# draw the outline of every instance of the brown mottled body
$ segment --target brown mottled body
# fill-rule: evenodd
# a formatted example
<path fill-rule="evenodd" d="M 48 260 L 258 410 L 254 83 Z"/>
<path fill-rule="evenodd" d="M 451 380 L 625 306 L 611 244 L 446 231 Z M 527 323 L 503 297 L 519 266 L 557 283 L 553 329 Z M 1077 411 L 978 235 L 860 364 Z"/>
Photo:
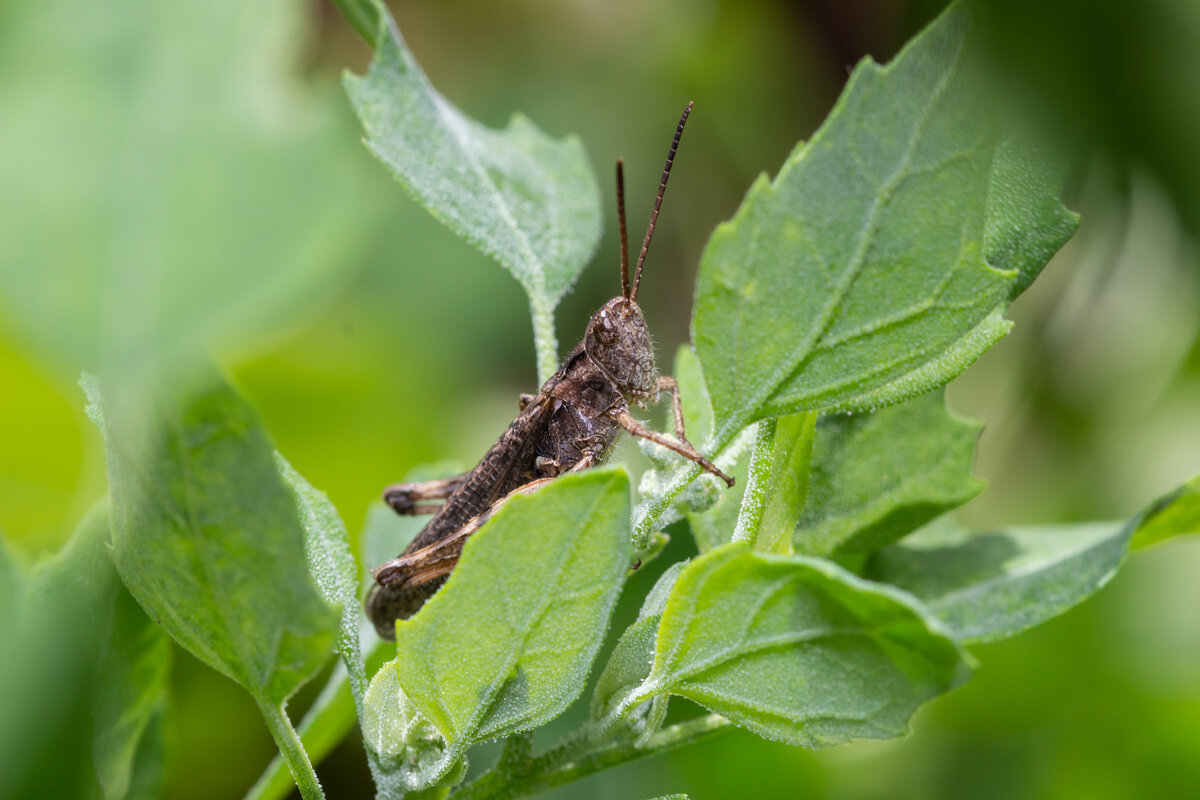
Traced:
<path fill-rule="evenodd" d="M 584 337 L 535 397 L 523 397 L 520 414 L 470 473 L 450 479 L 417 484 L 400 484 L 385 490 L 384 498 L 400 514 L 434 513 L 431 519 L 400 556 L 375 569 L 376 582 L 367 599 L 367 610 L 381 636 L 393 639 L 395 620 L 411 617 L 441 586 L 455 566 L 467 538 L 512 495 L 529 493 L 560 474 L 587 469 L 604 460 L 621 429 L 661 444 L 691 460 L 732 486 L 733 481 L 702 456 L 686 439 L 677 384 L 674 379 L 657 375 L 651 338 L 636 298 L 638 283 L 680 137 L 691 106 L 689 102 L 675 133 L 631 289 L 629 278 L 621 161 L 617 164 L 618 210 L 621 239 L 622 295 L 609 301 L 591 318 Z M 629 413 L 629 402 L 643 408 L 657 401 L 662 391 L 672 391 L 676 440 L 646 428 Z M 440 507 L 423 501 L 445 499 Z"/>

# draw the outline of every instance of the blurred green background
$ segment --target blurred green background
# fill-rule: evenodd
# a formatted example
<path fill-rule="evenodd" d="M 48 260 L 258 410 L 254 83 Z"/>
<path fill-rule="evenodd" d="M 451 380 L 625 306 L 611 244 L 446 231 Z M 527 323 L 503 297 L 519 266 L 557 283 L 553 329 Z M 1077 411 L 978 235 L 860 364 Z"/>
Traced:
<path fill-rule="evenodd" d="M 342 69 L 363 72 L 370 52 L 327 2 L 212 3 L 167 11 L 152 3 L 2 0 L 0 21 L 0 530 L 28 557 L 56 550 L 105 487 L 102 440 L 85 416 L 76 377 L 132 341 L 159 355 L 207 342 L 259 408 L 281 452 L 340 509 L 354 537 L 379 489 L 421 463 L 447 459 L 471 464 L 514 414 L 518 392 L 535 389 L 530 325 L 521 289 L 507 274 L 416 207 L 368 155 L 337 80 Z M 997 82 L 1064 151 L 1079 157 L 1067 199 L 1084 217 L 1079 233 L 1010 312 L 1017 329 L 950 388 L 952 407 L 987 421 L 976 468 L 991 486 L 961 513 L 973 526 L 1125 517 L 1200 469 L 1200 147 L 1200 4 L 1181 0 L 1128 3 L 1023 0 L 981 7 Z M 409 45 L 439 90 L 471 116 L 496 127 L 519 109 L 552 135 L 580 134 L 606 194 L 606 230 L 597 257 L 559 309 L 560 350 L 571 347 L 589 313 L 618 290 L 611 168 L 624 155 L 631 226 L 639 231 L 649 211 L 670 132 L 686 99 L 697 101 L 675 168 L 641 295 L 663 361 L 686 338 L 695 268 L 712 226 L 731 215 L 756 174 L 777 169 L 790 149 L 819 125 L 858 58 L 887 59 L 943 6 L 940 2 L 528 0 L 391 3 Z M 919 712 L 910 738 L 812 753 L 734 733 L 559 790 L 557 797 L 647 797 L 684 790 L 694 798 L 1193 797 L 1200 782 L 1200 541 L 1183 539 L 1133 557 L 1108 589 L 1080 608 L 1015 640 L 978 649 L 982 666 L 973 681 Z M 169 722 L 169 798 L 240 797 L 275 752 L 251 698 L 177 648 Z M 350 739 L 319 770 L 331 798 L 366 796 L 369 784 L 359 743 Z M 257 290 L 271 302 L 220 289 L 247 271 L 266 276 Z M 193 299 L 222 312 L 188 320 Z M 135 358 L 125 365 L 134 381 L 148 368 Z"/>

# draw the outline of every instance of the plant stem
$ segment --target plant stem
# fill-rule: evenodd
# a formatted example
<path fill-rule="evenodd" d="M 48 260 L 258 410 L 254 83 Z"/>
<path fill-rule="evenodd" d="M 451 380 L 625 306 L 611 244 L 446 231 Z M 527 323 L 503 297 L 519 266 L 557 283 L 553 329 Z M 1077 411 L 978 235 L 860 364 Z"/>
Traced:
<path fill-rule="evenodd" d="M 281 706 L 276 706 L 267 700 L 259 698 L 258 703 L 268 728 L 284 760 L 287 764 L 303 800 L 324 800 L 324 796 L 314 769 L 290 721 Z"/>
<path fill-rule="evenodd" d="M 519 787 L 511 786 L 503 772 L 493 768 L 451 794 L 454 800 L 488 800 L 527 796 L 578 780 L 595 773 L 645 757 L 665 752 L 708 737 L 728 728 L 731 723 L 718 715 L 710 714 L 660 730 L 641 747 L 630 741 L 617 742 L 590 748 L 586 734 L 578 735 L 534 758 L 525 782 Z"/>
<path fill-rule="evenodd" d="M 766 495 L 774 467 L 776 430 L 778 426 L 773 418 L 757 422 L 754 446 L 751 457 L 748 480 L 744 493 L 744 497 L 732 539 L 755 547 L 768 499 Z"/>
<path fill-rule="evenodd" d="M 553 305 L 536 295 L 530 295 L 530 306 L 533 328 L 538 380 L 539 386 L 551 377 L 558 368 L 558 348 L 556 335 Z"/>

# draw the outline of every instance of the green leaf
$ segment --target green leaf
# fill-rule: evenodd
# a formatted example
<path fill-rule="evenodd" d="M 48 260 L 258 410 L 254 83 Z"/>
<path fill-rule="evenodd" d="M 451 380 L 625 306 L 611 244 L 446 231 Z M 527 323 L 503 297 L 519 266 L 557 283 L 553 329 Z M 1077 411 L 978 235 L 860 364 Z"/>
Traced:
<path fill-rule="evenodd" d="M 461 560 L 443 589 L 412 619 L 397 623 L 397 681 L 409 700 L 449 743 L 437 766 L 414 775 L 413 785 L 427 785 L 445 774 L 471 743 L 531 729 L 559 715 L 582 690 L 628 566 L 629 485 L 623 470 L 596 470 L 562 477 L 531 496 L 516 496 L 482 529 L 468 540 Z"/>
<path fill-rule="evenodd" d="M 168 637 L 148 617 L 121 584 L 107 552 L 109 524 L 104 504 L 99 504 L 87 514 L 65 546 L 53 556 L 37 563 L 29 576 L 24 607 L 31 627 L 26 636 L 56 630 L 68 619 L 72 629 L 71 652 L 58 655 L 81 659 L 77 678 L 85 689 L 90 719 L 71 719 L 71 726 L 89 728 L 92 766 L 106 800 L 141 797 L 162 779 L 162 721 L 171 656 Z M 69 695 L 73 688 L 57 682 L 56 678 L 34 675 L 34 695 L 44 697 L 46 692 Z M 18 650 L 38 663 L 37 648 Z M 58 672 L 44 662 L 38 668 L 51 677 Z"/>
<path fill-rule="evenodd" d="M 967 502 L 983 490 L 984 483 L 970 473 L 981 425 L 955 417 L 946 408 L 940 391 L 868 415 L 840 415 L 823 417 L 817 426 L 810 493 L 795 530 L 795 550 L 809 555 L 830 556 L 874 550 L 894 542 L 943 513 Z"/>
<path fill-rule="evenodd" d="M 963 642 L 989 641 L 1010 636 L 1058 615 L 1090 596 L 1114 575 L 1127 550 L 1128 533 L 1120 524 L 1108 523 L 1016 528 L 993 532 L 973 533 L 955 527 L 952 523 L 939 523 L 917 532 L 900 543 L 876 553 L 867 564 L 866 577 L 893 585 L 918 596 Z"/>
<path fill-rule="evenodd" d="M 306 563 L 304 534 L 291 496 L 278 475 L 273 450 L 257 416 L 242 397 L 215 374 L 204 371 L 143 398 L 110 394 L 109 386 L 85 382 L 90 401 L 103 417 L 110 491 L 113 559 L 126 585 L 141 604 L 180 644 L 206 663 L 237 681 L 259 700 L 278 706 L 319 669 L 330 653 L 337 617 L 313 584 Z"/>
<path fill-rule="evenodd" d="M 703 365 L 717 419 L 717 450 L 753 420 L 804 410 L 828 409 L 873 391 L 938 361 L 943 381 L 950 363 L 947 356 L 1013 293 L 1030 261 L 1013 256 L 1003 265 L 989 265 L 987 231 L 1015 242 L 1028 234 L 1028 206 L 1045 207 L 1057 203 L 1055 187 L 1045 180 L 1023 181 L 1006 168 L 1002 185 L 994 185 L 993 172 L 1005 136 L 986 109 L 986 95 L 965 52 L 971 16 L 956 5 L 923 32 L 886 68 L 866 60 L 858 66 L 833 112 L 813 138 L 793 151 L 774 182 L 757 181 L 733 220 L 716 230 L 702 258 L 693 326 L 695 347 Z M 983 351 L 957 353 L 953 363 L 963 366 Z M 975 339 L 982 346 L 995 340 L 992 333 Z M 1003 203 L 991 195 L 1003 189 Z"/>
<path fill-rule="evenodd" d="M 644 602 L 636 621 L 623 632 L 596 684 L 591 702 L 590 711 L 592 721 L 599 723 L 601 732 L 608 730 L 630 694 L 639 687 L 649 674 L 653 663 L 658 627 L 669 596 L 684 566 L 681 561 L 670 567 L 661 575 Z M 647 716 L 642 716 L 633 721 L 640 734 L 653 733 L 646 725 Z"/>
<path fill-rule="evenodd" d="M 171 659 L 169 640 L 161 628 L 151 622 L 128 591 L 114 586 L 110 626 L 100 653 L 98 690 L 93 699 L 93 759 L 106 799 L 136 797 L 135 785 L 146 781 L 152 786 L 160 781 L 163 764 L 162 718 L 165 712 L 167 681 Z M 107 539 L 107 523 L 104 519 L 104 534 Z"/>
<path fill-rule="evenodd" d="M 699 551 L 703 553 L 731 541 L 741 512 L 741 508 L 749 480 L 751 454 L 741 454 L 736 463 L 725 471 L 735 479 L 735 486 L 720 490 L 714 503 L 707 507 L 701 507 L 688 513 L 687 518 L 690 530 Z"/>
<path fill-rule="evenodd" d="M 1149 546 L 1176 535 L 1192 533 L 1200 533 L 1200 475 L 1173 492 L 1161 498 L 1144 511 L 1131 540 L 1131 547 L 1138 548 Z"/>
<path fill-rule="evenodd" d="M 700 363 L 693 348 L 687 344 L 683 344 L 677 349 L 673 375 L 678 383 L 688 439 L 695 442 L 706 442 L 713 432 L 713 415 L 711 402 Z"/>
<path fill-rule="evenodd" d="M 947 522 L 934 524 L 875 554 L 867 564 L 866 575 L 870 579 L 895 585 L 917 596 L 965 642 L 988 641 L 1009 637 L 1070 609 L 1100 589 L 1115 574 L 1130 547 L 1139 540 L 1158 541 L 1169 536 L 1197 530 L 1196 490 L 1200 477 L 1161 498 L 1126 523 L 1095 523 L 1014 528 L 977 533 L 967 532 Z"/>
<path fill-rule="evenodd" d="M 599 191 L 580 141 L 574 136 L 561 141 L 551 139 L 526 118 L 516 113 L 503 131 L 489 129 L 461 112 L 435 90 L 409 51 L 390 15 L 383 11 L 374 58 L 365 77 L 346 76 L 345 89 L 366 132 L 366 145 L 389 169 L 410 194 L 444 224 L 494 258 L 517 278 L 529 297 L 539 344 L 539 373 L 546 378 L 557 368 L 551 312 L 588 262 L 598 242 L 601 226 Z M 542 345 L 548 336 L 551 347 L 548 354 Z"/>
<path fill-rule="evenodd" d="M 211 350 L 243 349 L 279 330 L 328 297 L 331 285 L 357 263 L 371 211 L 365 205 L 367 170 L 353 144 L 353 123 L 330 85 L 316 92 L 298 83 L 296 65 L 305 10 L 291 1 L 162 3 L 151 0 L 116 0 L 85 22 L 73 0 L 50 0 L 35 4 L 7 4 L 0 30 L 0 142 L 0 173 L 5 177 L 0 205 L 0 313 L 28 343 L 77 369 L 81 365 L 115 379 L 174 364 Z"/>
<path fill-rule="evenodd" d="M 362 721 L 369 766 L 380 798 L 398 797 L 404 793 L 401 776 L 390 768 L 388 756 L 374 749 L 375 738 L 366 734 L 366 721 L 370 716 L 366 707 L 367 684 L 364 666 L 382 661 L 392 644 L 380 639 L 362 613 L 357 590 L 347 591 L 346 581 L 354 574 L 352 561 L 348 573 L 345 567 L 348 543 L 343 551 L 344 525 L 325 495 L 312 487 L 276 453 L 281 472 L 294 493 L 305 529 L 310 568 L 318 579 L 318 586 L 330 584 L 319 576 L 325 568 L 313 565 L 314 553 L 332 551 L 337 594 L 352 597 L 352 602 L 342 604 L 341 630 L 337 647 L 343 658 L 296 728 L 305 750 L 314 763 L 318 763 Z M 362 582 L 364 589 L 373 581 L 368 564 L 382 562 L 403 548 L 425 522 L 422 518 L 400 516 L 380 501 L 370 506 L 361 540 L 365 555 Z M 276 756 L 246 796 L 246 800 L 282 800 L 291 793 L 294 781 L 283 758 Z M 388 554 L 373 557 L 369 554 L 376 551 Z M 312 523 L 322 520 L 315 528 Z"/>
<path fill-rule="evenodd" d="M 935 620 L 906 594 L 862 580 L 831 563 L 812 558 L 757 553 L 736 542 L 711 551 L 690 562 L 679 578 L 662 615 L 653 669 L 644 684 L 625 701 L 628 709 L 653 696 L 669 693 L 684 696 L 767 738 L 808 747 L 828 746 L 859 738 L 881 738 L 904 734 L 913 711 L 923 702 L 959 684 L 969 672 L 962 653 Z"/>

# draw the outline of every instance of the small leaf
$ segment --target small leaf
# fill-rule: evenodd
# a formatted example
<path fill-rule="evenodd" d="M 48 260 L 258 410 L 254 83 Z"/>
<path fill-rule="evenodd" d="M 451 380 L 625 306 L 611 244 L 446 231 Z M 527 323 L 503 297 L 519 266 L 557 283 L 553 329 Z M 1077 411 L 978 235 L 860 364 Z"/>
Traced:
<path fill-rule="evenodd" d="M 397 680 L 411 702 L 450 744 L 437 770 L 414 776 L 414 785 L 427 785 L 446 773 L 471 743 L 531 729 L 561 714 L 583 688 L 628 566 L 629 485 L 623 470 L 596 470 L 560 478 L 533 495 L 513 497 L 466 545 L 463 556 L 443 589 L 412 619 L 397 623 Z"/>
<path fill-rule="evenodd" d="M 269 442 L 256 414 L 232 388 L 208 371 L 144 397 L 114 396 L 93 381 L 84 384 L 90 399 L 103 416 L 111 501 L 112 555 L 122 579 L 141 605 L 181 644 L 201 660 L 237 681 L 263 704 L 278 706 L 326 662 L 338 618 L 313 585 L 306 563 L 304 537 L 291 496 L 280 479 Z"/>
<path fill-rule="evenodd" d="M 795 528 L 795 550 L 809 555 L 830 556 L 875 550 L 899 539 L 943 513 L 967 502 L 981 491 L 985 484 L 970 473 L 981 425 L 955 417 L 946 408 L 940 391 L 871 414 L 826 416 L 819 421 L 813 451 L 813 468 L 808 500 Z"/>
<path fill-rule="evenodd" d="M 601 231 L 600 193 L 580 141 L 575 136 L 555 142 L 522 115 L 514 115 L 506 130 L 491 130 L 465 115 L 434 89 L 406 46 L 391 16 L 383 9 L 374 58 L 365 77 L 346 76 L 345 88 L 367 135 L 366 144 L 416 200 L 444 224 L 494 258 L 515 276 L 528 294 L 537 327 L 539 317 L 549 314 L 591 258 Z"/>
<path fill-rule="evenodd" d="M 965 642 L 990 641 L 1013 635 L 1069 610 L 1105 585 L 1117 571 L 1132 542 L 1146 535 L 1153 541 L 1197 530 L 1196 488 L 1200 479 L 1196 479 L 1159 499 L 1126 523 L 1099 523 L 1015 528 L 977 533 L 967 532 L 948 522 L 934 524 L 875 554 L 867 564 L 866 577 L 894 585 L 917 596 Z"/>
<path fill-rule="evenodd" d="M 736 542 L 711 551 L 690 562 L 678 579 L 660 622 L 654 666 L 644 685 L 625 701 L 630 708 L 650 697 L 669 693 L 684 696 L 767 738 L 808 747 L 828 746 L 859 738 L 882 738 L 904 734 L 913 711 L 923 702 L 959 684 L 969 672 L 961 652 L 935 620 L 905 594 L 863 580 L 828 562 L 810 558 L 757 553 Z"/>
<path fill-rule="evenodd" d="M 1032 254 L 1043 255 L 1049 247 L 1020 249 L 1015 244 L 1034 237 L 1042 244 L 1061 245 L 1067 232 L 1055 226 L 1059 238 L 1036 237 L 1027 208 L 1057 208 L 1056 186 L 1006 168 L 993 175 L 1006 136 L 986 108 L 987 98 L 965 47 L 972 15 L 957 4 L 916 38 L 885 68 L 866 60 L 858 66 L 833 112 L 810 141 L 797 147 L 773 182 L 758 180 L 732 221 L 717 228 L 702 257 L 693 325 L 695 348 L 703 365 L 716 416 L 716 450 L 750 422 L 770 416 L 842 406 L 891 384 L 888 400 L 902 399 L 894 383 L 919 371 L 942 382 L 983 352 L 961 350 L 966 338 L 983 347 L 994 341 L 998 326 L 978 328 L 1033 270 Z M 990 249 L 1007 257 L 1002 264 L 989 264 L 989 234 L 1004 241 Z"/>
<path fill-rule="evenodd" d="M 1152 545 L 1176 535 L 1192 533 L 1200 533 L 1200 475 L 1173 492 L 1159 499 L 1143 512 L 1131 541 L 1131 547 L 1140 548 Z"/>
<path fill-rule="evenodd" d="M 591 719 L 601 724 L 601 731 L 607 730 L 629 695 L 640 686 L 649 674 L 654 660 L 654 651 L 659 623 L 668 598 L 684 566 L 680 561 L 668 568 L 659 578 L 645 600 L 636 621 L 623 632 L 596 684 L 591 703 Z M 645 717 L 633 721 L 635 729 L 646 722 Z M 643 727 L 638 733 L 646 732 Z"/>

